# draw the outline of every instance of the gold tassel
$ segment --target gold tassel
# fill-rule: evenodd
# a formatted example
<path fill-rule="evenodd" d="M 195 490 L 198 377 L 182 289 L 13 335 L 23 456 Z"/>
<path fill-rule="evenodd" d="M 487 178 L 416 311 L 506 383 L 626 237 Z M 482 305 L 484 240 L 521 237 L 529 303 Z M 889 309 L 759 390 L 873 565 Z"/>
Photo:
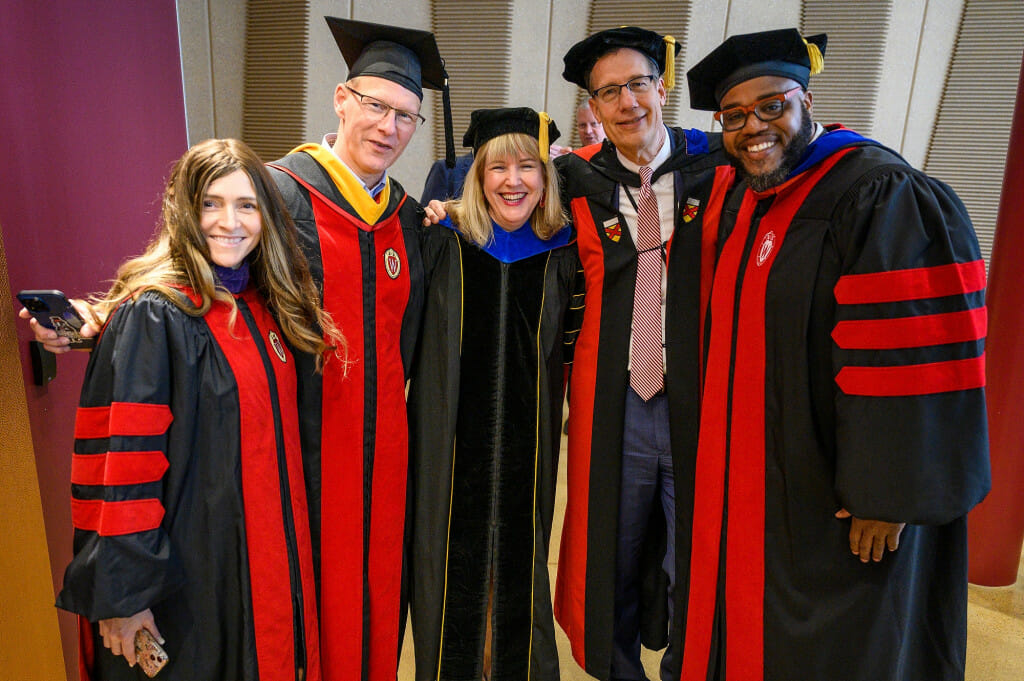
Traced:
<path fill-rule="evenodd" d="M 665 84 L 666 90 L 671 90 L 675 84 L 675 50 L 676 40 L 671 35 L 665 35 L 664 40 L 666 49 L 665 66 L 663 77 Z"/>
<path fill-rule="evenodd" d="M 810 75 L 815 75 L 823 71 L 824 66 L 823 57 L 818 46 L 814 43 L 810 43 L 804 38 L 804 42 L 807 48 L 810 64 Z"/>
<path fill-rule="evenodd" d="M 539 120 L 538 141 L 540 161 L 547 163 L 549 155 L 549 143 L 548 141 L 550 116 L 544 111 L 538 113 Z"/>

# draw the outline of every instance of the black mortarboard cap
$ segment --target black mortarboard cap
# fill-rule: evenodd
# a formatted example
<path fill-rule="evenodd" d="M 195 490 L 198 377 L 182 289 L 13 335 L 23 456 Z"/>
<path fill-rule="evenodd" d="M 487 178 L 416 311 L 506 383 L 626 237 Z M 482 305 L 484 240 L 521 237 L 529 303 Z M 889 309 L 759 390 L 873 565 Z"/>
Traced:
<path fill-rule="evenodd" d="M 474 155 L 479 151 L 480 147 L 488 141 L 501 135 L 513 133 L 522 133 L 538 139 L 541 160 L 547 161 L 549 145 L 559 137 L 560 133 L 554 121 L 544 112 L 538 112 L 526 107 L 515 108 L 479 109 L 472 112 L 469 126 L 463 138 L 463 147 L 473 147 Z"/>
<path fill-rule="evenodd" d="M 621 27 L 598 32 L 575 44 L 566 54 L 563 59 L 564 63 L 563 78 L 589 91 L 587 79 L 591 70 L 596 62 L 607 53 L 623 48 L 634 49 L 644 54 L 656 62 L 660 75 L 664 76 L 666 88 L 670 89 L 674 86 L 675 74 L 675 55 L 680 51 L 681 47 L 672 36 L 663 36 L 652 31 L 636 27 Z"/>
<path fill-rule="evenodd" d="M 747 80 L 763 76 L 777 76 L 791 79 L 806 89 L 810 76 L 823 70 L 823 58 L 827 41 L 827 34 L 818 34 L 803 38 L 797 29 L 791 28 L 732 36 L 687 72 L 691 107 L 700 110 L 718 111 L 723 96 L 733 87 Z"/>
<path fill-rule="evenodd" d="M 372 76 L 390 80 L 413 92 L 422 101 L 422 87 L 438 90 L 442 93 L 446 147 L 446 163 L 453 168 L 455 160 L 448 76 L 434 36 L 431 32 L 420 30 L 331 17 L 324 17 L 349 68 L 349 79 L 359 76 Z"/>

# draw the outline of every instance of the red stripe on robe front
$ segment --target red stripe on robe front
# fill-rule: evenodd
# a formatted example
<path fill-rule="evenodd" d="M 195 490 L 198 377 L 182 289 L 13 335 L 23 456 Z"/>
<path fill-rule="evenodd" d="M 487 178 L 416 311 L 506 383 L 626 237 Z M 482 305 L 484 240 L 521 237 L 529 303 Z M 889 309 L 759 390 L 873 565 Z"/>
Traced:
<path fill-rule="evenodd" d="M 253 340 L 241 313 L 236 318 L 233 327 L 229 329 L 230 307 L 215 303 L 204 318 L 228 361 L 238 385 L 241 445 L 241 472 L 256 649 L 260 680 L 291 681 L 295 676 L 294 600 L 289 556 L 293 551 L 305 585 L 313 585 L 312 563 L 305 503 L 295 406 L 296 388 L 294 370 L 284 370 L 284 364 L 294 361 L 283 345 L 272 347 L 267 335 L 272 332 L 281 337 L 281 331 L 252 292 L 243 295 L 261 332 L 262 341 Z M 306 669 L 311 680 L 318 670 L 315 594 L 311 587 L 303 592 Z M 282 505 L 284 501 L 279 456 L 286 456 L 289 477 L 287 503 L 291 504 L 296 546 L 290 549 L 286 541 L 287 531 Z M 279 405 L 272 404 L 271 390 L 263 359 L 257 347 L 259 341 L 263 344 L 274 369 Z M 279 452 L 274 423 L 265 422 L 276 407 L 282 414 L 281 425 L 285 452 Z M 283 362 L 276 353 L 278 346 L 286 354 Z"/>
<path fill-rule="evenodd" d="M 712 322 L 696 471 L 693 533 L 686 629 L 684 636 L 682 679 L 706 679 L 708 671 L 717 599 L 723 521 L 728 518 L 725 535 L 724 635 L 727 642 L 724 661 L 726 681 L 749 681 L 763 676 L 764 643 L 765 405 L 765 294 L 772 264 L 780 251 L 789 224 L 811 189 L 847 152 L 837 153 L 819 165 L 807 179 L 787 193 L 785 184 L 777 188 L 770 218 L 761 219 L 747 261 L 742 260 L 759 197 L 748 190 L 740 208 L 734 232 L 728 237 L 720 257 L 711 296 Z M 736 316 L 736 283 L 743 268 L 738 320 Z M 736 345 L 733 365 L 733 337 L 744 339 Z"/>
<path fill-rule="evenodd" d="M 593 397 L 597 391 L 596 381 L 604 280 L 604 255 L 599 235 L 584 197 L 572 199 L 572 210 L 577 229 L 580 257 L 586 277 L 586 302 L 588 311 L 576 342 L 573 369 L 573 387 L 569 396 L 570 405 L 569 436 L 574 442 L 574 452 L 590 454 L 593 425 Z M 585 630 L 587 539 L 589 520 L 590 461 L 588 456 L 573 456 L 567 460 L 567 487 L 573 492 L 567 497 L 554 602 L 554 615 L 569 638 L 580 665 L 586 667 Z"/>
<path fill-rule="evenodd" d="M 321 612 L 334 613 L 323 619 L 321 646 L 325 678 L 335 681 L 394 678 L 397 672 L 398 633 L 400 624 L 401 577 L 408 464 L 408 433 L 404 394 L 405 377 L 400 350 L 401 321 L 409 299 L 409 267 L 398 210 L 372 227 L 311 192 L 324 272 L 323 305 L 348 340 L 348 368 L 340 362 L 327 362 L 323 374 L 321 482 Z M 370 555 L 364 555 L 364 526 L 366 509 L 364 457 L 368 447 L 373 447 L 373 467 L 370 494 Z M 360 234 L 372 233 L 372 280 L 360 248 Z M 400 264 L 394 279 L 388 272 L 384 255 L 393 248 Z M 365 422 L 366 399 L 376 402 L 375 425 Z M 368 670 L 362 670 L 363 647 L 369 648 Z M 367 358 L 375 361 L 376 373 L 367 372 Z M 368 590 L 369 613 L 364 613 L 364 593 Z M 372 285 L 376 295 L 372 300 L 365 299 Z M 372 305 L 373 319 L 368 319 L 367 305 Z M 363 629 L 364 619 L 369 619 L 369 631 Z"/>

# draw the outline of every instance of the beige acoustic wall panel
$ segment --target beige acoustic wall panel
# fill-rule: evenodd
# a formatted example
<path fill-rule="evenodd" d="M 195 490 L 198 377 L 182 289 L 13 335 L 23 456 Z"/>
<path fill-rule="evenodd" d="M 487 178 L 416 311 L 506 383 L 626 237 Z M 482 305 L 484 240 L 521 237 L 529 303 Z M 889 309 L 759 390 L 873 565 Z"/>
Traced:
<path fill-rule="evenodd" d="M 245 45 L 244 87 L 242 131 L 243 139 L 266 161 L 282 156 L 302 141 L 305 130 L 305 108 L 309 4 L 302 0 L 249 0 L 247 7 Z"/>
<path fill-rule="evenodd" d="M 471 112 L 476 109 L 506 106 L 509 87 L 509 66 L 512 56 L 512 18 L 513 4 L 511 0 L 431 0 L 431 25 L 449 74 L 456 153 L 461 154 L 468 151 L 461 146 L 462 136 L 468 126 Z M 432 128 L 434 140 L 434 159 L 444 158 L 443 114 L 441 97 L 434 97 Z"/>
<path fill-rule="evenodd" d="M 964 202 L 973 220 L 986 262 L 990 255 L 998 209 L 1024 45 L 1024 3 L 1020 0 L 968 0 L 965 4 L 935 126 L 924 166 L 928 173 L 950 184 Z"/>
<path fill-rule="evenodd" d="M 881 75 L 892 5 L 891 0 L 871 0 L 867 2 L 841 3 L 828 0 L 805 0 L 801 14 L 801 30 L 804 35 L 828 33 L 828 41 L 824 58 L 825 70 L 812 78 L 814 119 L 822 123 L 841 122 L 846 126 L 868 137 L 874 136 L 874 114 L 881 83 Z"/>

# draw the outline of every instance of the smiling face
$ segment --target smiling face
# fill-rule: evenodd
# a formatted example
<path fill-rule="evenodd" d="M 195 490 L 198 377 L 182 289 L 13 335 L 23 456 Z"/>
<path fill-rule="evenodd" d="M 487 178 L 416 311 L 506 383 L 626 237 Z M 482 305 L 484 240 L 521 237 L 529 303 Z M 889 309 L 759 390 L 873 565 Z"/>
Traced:
<path fill-rule="evenodd" d="M 735 131 L 723 133 L 723 146 L 726 153 L 747 175 L 750 185 L 756 191 L 764 191 L 782 183 L 796 166 L 813 135 L 813 123 L 811 117 L 811 92 L 797 93 L 784 102 L 785 110 L 780 118 L 766 122 L 759 119 L 753 113 L 749 114 L 743 127 Z M 786 92 L 800 84 L 787 78 L 774 76 L 762 76 L 739 83 L 724 94 L 720 103 L 721 109 L 739 106 L 749 106 L 762 99 Z"/>
<path fill-rule="evenodd" d="M 211 261 L 217 265 L 233 269 L 238 267 L 246 257 L 259 243 L 262 226 L 262 216 L 253 185 L 247 173 L 241 169 L 211 181 L 203 197 L 200 208 L 200 227 L 208 245 Z"/>
<path fill-rule="evenodd" d="M 486 158 L 483 166 L 481 182 L 490 217 L 501 227 L 507 231 L 513 231 L 524 225 L 530 218 L 543 195 L 545 179 L 543 163 L 537 157 L 524 153 L 515 155 Z"/>
<path fill-rule="evenodd" d="M 338 138 L 333 151 L 365 183 L 371 187 L 380 181 L 384 173 L 399 157 L 411 139 L 416 128 L 396 124 L 395 111 L 389 110 L 382 118 L 376 119 L 361 105 L 360 98 L 340 83 L 335 90 L 334 106 L 339 119 Z M 419 98 L 411 91 L 389 80 L 371 76 L 362 76 L 352 80 L 349 85 L 365 95 L 405 112 L 418 113 L 421 105 Z"/>
<path fill-rule="evenodd" d="M 621 85 L 641 76 L 655 76 L 657 84 L 642 95 L 635 94 L 626 87 L 620 88 L 617 98 L 608 103 L 591 97 L 590 106 L 598 121 L 602 123 L 605 134 L 622 154 L 635 163 L 644 164 L 652 160 L 661 147 L 666 133 L 662 120 L 662 107 L 666 101 L 666 93 L 663 81 L 658 75 L 656 67 L 649 58 L 637 50 L 623 48 L 604 55 L 596 62 L 589 75 L 589 85 L 592 92 L 609 85 Z"/>

